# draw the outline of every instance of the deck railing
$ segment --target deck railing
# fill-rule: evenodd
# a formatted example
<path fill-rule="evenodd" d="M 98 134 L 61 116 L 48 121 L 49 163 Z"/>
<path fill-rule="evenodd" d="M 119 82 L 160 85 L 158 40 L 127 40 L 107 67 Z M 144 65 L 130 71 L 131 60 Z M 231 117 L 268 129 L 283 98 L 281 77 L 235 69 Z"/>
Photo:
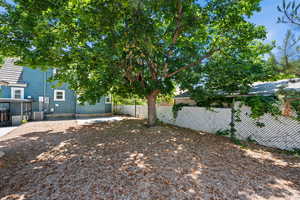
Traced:
<path fill-rule="evenodd" d="M 11 122 L 10 115 L 10 111 L 8 110 L 0 110 L 0 126 L 6 126 L 10 124 Z"/>

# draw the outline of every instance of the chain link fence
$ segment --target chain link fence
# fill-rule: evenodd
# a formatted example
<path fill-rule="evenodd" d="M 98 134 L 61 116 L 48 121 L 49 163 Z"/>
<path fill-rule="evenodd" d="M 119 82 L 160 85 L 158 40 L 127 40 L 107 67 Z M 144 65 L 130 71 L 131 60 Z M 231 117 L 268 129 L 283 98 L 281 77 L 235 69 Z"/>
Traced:
<path fill-rule="evenodd" d="M 264 116 L 257 120 L 255 120 L 250 117 L 251 111 L 249 107 L 242 107 L 240 115 L 240 121 L 234 121 L 237 137 L 243 140 L 248 140 L 255 141 L 259 144 L 266 146 L 289 150 L 300 149 L 300 122 L 294 119 L 282 116 L 275 117 L 269 114 L 265 114 Z"/>

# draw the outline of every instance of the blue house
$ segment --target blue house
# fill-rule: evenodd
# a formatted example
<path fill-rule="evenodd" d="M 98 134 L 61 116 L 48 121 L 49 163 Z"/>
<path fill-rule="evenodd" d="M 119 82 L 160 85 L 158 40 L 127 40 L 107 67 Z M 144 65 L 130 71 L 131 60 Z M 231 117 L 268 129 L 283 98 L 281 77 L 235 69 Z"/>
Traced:
<path fill-rule="evenodd" d="M 78 102 L 76 93 L 68 88 L 67 83 L 57 88 L 53 88 L 54 84 L 46 81 L 56 73 L 56 69 L 45 71 L 24 67 L 14 65 L 15 59 L 11 58 L 6 60 L 0 71 L 0 81 L 1 85 L 0 96 L 0 110 L 9 110 L 11 116 L 28 115 L 27 112 L 31 115 L 38 113 L 42 113 L 45 118 L 75 117 L 80 116 L 96 116 L 108 114 L 112 112 L 112 105 L 110 97 L 102 97 L 97 104 L 93 105 L 86 104 L 82 105 Z"/>

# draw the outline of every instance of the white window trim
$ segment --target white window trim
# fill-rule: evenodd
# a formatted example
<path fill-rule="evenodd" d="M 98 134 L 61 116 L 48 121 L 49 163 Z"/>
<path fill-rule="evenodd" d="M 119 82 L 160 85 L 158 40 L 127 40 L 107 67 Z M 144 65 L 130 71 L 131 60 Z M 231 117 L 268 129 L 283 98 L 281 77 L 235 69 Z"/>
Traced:
<path fill-rule="evenodd" d="M 105 104 L 112 104 L 112 98 L 110 94 L 109 96 L 105 96 Z M 110 101 L 107 101 L 107 97 L 109 97 Z"/>
<path fill-rule="evenodd" d="M 18 83 L 11 83 L 13 84 L 8 84 L 9 87 L 23 87 L 23 88 L 27 87 L 27 84 L 26 83 L 22 84 Z"/>
<path fill-rule="evenodd" d="M 55 76 L 57 72 L 57 69 L 55 67 L 53 70 L 53 76 Z"/>
<path fill-rule="evenodd" d="M 16 90 L 20 90 L 21 92 L 21 98 L 19 99 L 24 99 L 24 88 L 16 87 L 12 87 L 11 90 L 11 98 L 14 99 L 15 99 L 15 92 Z"/>
<path fill-rule="evenodd" d="M 65 101 L 65 90 L 54 90 L 54 101 Z M 63 94 L 63 99 L 57 99 L 57 92 L 62 92 Z"/>

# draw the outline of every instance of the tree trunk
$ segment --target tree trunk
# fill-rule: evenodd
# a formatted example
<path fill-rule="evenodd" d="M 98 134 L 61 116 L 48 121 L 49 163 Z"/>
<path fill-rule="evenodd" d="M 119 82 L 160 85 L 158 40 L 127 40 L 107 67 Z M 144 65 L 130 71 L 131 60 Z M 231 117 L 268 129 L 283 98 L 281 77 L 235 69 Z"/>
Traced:
<path fill-rule="evenodd" d="M 160 91 L 154 91 L 149 95 L 147 96 L 148 110 L 148 126 L 151 127 L 156 125 L 157 118 L 156 113 L 156 102 L 157 96 L 159 92 Z"/>

